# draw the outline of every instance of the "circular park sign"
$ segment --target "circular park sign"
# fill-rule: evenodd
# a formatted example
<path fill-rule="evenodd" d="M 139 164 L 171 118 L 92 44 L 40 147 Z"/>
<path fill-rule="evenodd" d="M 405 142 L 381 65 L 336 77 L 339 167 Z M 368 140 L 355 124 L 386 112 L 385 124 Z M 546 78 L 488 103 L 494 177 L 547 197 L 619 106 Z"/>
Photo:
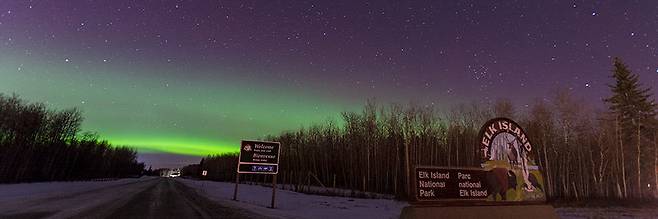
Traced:
<path fill-rule="evenodd" d="M 482 126 L 479 136 L 480 148 L 482 156 L 482 168 L 487 172 L 488 196 L 488 200 L 493 201 L 545 201 L 546 197 L 544 191 L 545 187 L 542 173 L 540 171 L 539 167 L 534 158 L 533 146 L 524 130 L 517 123 L 510 119 L 506 118 L 496 118 L 488 121 Z"/>

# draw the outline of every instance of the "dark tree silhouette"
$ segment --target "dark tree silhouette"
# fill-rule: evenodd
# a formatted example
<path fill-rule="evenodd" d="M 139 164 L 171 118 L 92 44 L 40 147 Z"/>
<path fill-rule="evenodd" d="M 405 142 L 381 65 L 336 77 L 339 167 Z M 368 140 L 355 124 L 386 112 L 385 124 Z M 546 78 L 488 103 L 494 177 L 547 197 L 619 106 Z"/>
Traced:
<path fill-rule="evenodd" d="M 111 146 L 108 142 L 99 140 L 97 135 L 86 133 L 78 136 L 83 118 L 80 112 L 76 109 L 70 109 L 61 111 L 47 110 L 43 104 L 27 103 L 22 100 L 16 95 L 10 97 L 0 94 L 0 182 L 48 181 L 53 180 L 83 180 L 97 178 L 108 178 L 134 176 L 140 175 L 144 168 L 143 164 L 137 162 L 136 152 L 133 148 Z"/>

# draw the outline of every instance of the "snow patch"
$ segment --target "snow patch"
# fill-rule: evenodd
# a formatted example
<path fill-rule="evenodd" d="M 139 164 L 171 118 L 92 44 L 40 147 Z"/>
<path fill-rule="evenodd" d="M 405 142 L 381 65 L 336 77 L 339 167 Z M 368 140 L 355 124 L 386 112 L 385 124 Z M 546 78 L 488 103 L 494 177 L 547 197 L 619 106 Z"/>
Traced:
<path fill-rule="evenodd" d="M 272 192 L 272 188 L 254 185 L 240 184 L 238 188 L 238 201 L 232 201 L 235 184 L 233 183 L 208 181 L 199 181 L 187 179 L 175 179 L 180 182 L 194 189 L 201 194 L 223 205 L 245 209 L 257 213 L 267 216 L 279 218 L 338 218 L 342 219 L 355 218 L 399 218 L 401 211 L 409 203 L 387 199 L 367 199 L 343 197 L 334 197 L 304 194 L 285 190 L 277 190 L 276 195 L 275 209 L 269 209 Z"/>

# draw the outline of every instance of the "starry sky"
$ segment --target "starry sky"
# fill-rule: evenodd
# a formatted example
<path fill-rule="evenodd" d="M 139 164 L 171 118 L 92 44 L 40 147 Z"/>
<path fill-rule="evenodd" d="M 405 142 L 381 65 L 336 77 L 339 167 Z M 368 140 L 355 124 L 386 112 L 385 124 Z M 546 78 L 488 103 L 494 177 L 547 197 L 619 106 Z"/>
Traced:
<path fill-rule="evenodd" d="M 56 1 L 6 0 L 0 2 L 0 93 L 15 93 L 30 101 L 42 102 L 55 109 L 74 107 L 81 109 L 85 117 L 83 130 L 94 131 L 114 144 L 136 146 L 144 159 L 154 163 L 175 154 L 187 158 L 215 153 L 237 151 L 240 139 L 253 139 L 330 120 L 338 120 L 340 112 L 359 110 L 368 98 L 383 103 L 417 103 L 447 109 L 455 104 L 476 102 L 485 105 L 504 96 L 522 108 L 537 98 L 549 98 L 556 89 L 569 89 L 594 104 L 609 95 L 612 57 L 620 56 L 639 77 L 644 85 L 653 87 L 654 96 L 658 96 L 658 2 L 651 1 L 216 1 L 163 0 L 159 1 L 96 1 L 78 0 Z"/>

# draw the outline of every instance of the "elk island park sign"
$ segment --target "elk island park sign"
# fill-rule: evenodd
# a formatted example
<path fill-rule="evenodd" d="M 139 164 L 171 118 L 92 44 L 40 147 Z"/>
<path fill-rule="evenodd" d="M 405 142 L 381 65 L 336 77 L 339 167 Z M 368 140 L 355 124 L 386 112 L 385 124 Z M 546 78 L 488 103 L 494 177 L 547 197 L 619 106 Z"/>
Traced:
<path fill-rule="evenodd" d="M 545 202 L 545 198 L 543 177 L 533 156 L 532 145 L 522 128 L 515 122 L 506 118 L 497 118 L 488 121 L 481 129 L 478 140 L 482 163 L 480 168 L 456 168 L 421 166 L 415 167 L 415 197 L 417 201 L 455 201 L 498 202 Z"/>
<path fill-rule="evenodd" d="M 411 205 L 403 210 L 401 218 L 434 218 L 438 216 L 445 217 L 460 217 L 465 216 L 489 218 L 519 218 L 518 214 L 533 217 L 540 213 L 540 218 L 558 218 L 550 204 L 546 206 L 545 184 L 543 175 L 535 158 L 536 153 L 533 149 L 533 145 L 524 130 L 513 120 L 506 118 L 495 118 L 488 121 L 481 127 L 477 140 L 481 163 L 479 167 L 452 167 L 430 166 L 415 166 L 411 172 L 414 175 L 410 176 L 412 197 L 410 201 Z"/>

